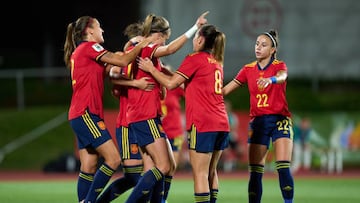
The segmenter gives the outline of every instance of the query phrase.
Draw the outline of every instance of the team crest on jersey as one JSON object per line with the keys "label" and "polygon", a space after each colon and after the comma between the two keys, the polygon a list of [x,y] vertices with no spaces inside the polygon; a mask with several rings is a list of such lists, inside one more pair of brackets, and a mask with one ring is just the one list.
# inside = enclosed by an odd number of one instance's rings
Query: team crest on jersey
{"label": "team crest on jersey", "polygon": [[131,143],[130,148],[132,154],[137,154],[138,152],[138,145],[136,144],[132,144]]}
{"label": "team crest on jersey", "polygon": [[96,43],[92,45],[92,47],[95,51],[99,52],[105,49],[100,45],[101,44]]}
{"label": "team crest on jersey", "polygon": [[97,122],[98,127],[102,130],[105,130],[106,128],[105,123],[102,121],[98,121],[100,122]]}
{"label": "team crest on jersey", "polygon": [[[265,78],[263,77],[264,73],[262,72],[259,73],[260,75],[258,79],[259,80]],[[260,91],[264,91],[265,88],[264,87],[260,87],[258,84],[258,90]]]}
{"label": "team crest on jersey", "polygon": [[264,87],[260,87],[258,84],[258,89],[260,92],[264,91],[265,88]]}

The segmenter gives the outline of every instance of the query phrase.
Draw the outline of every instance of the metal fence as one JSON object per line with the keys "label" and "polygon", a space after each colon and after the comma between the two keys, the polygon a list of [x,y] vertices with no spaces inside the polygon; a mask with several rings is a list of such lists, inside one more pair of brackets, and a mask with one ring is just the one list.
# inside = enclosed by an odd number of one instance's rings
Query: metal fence
{"label": "metal fence", "polygon": [[12,79],[16,80],[16,102],[17,108],[22,111],[25,107],[25,82],[24,84],[25,79],[32,78],[38,78],[50,82],[52,79],[60,77],[69,77],[69,70],[64,67],[54,67],[50,68],[38,68],[18,69],[0,70],[0,79]]}

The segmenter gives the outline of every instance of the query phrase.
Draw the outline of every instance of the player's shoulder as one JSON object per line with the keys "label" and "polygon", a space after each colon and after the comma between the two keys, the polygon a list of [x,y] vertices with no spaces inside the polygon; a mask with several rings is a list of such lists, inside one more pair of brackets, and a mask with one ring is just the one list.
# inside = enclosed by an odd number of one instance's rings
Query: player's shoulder
{"label": "player's shoulder", "polygon": [[253,61],[244,65],[244,68],[255,68],[257,63],[257,61]]}
{"label": "player's shoulder", "polygon": [[281,66],[286,65],[284,61],[278,59],[274,59],[276,60],[273,60],[272,64],[275,65],[280,65]]}
{"label": "player's shoulder", "polygon": [[193,52],[191,53],[190,53],[186,56],[191,57],[192,57],[200,55],[202,52]]}
{"label": "player's shoulder", "polygon": [[143,48],[142,47],[142,52],[152,52],[156,50],[160,45],[158,44],[151,43],[149,44]]}
{"label": "player's shoulder", "polygon": [[90,56],[94,56],[94,54],[97,54],[97,58],[99,58],[107,52],[107,51],[101,44],[96,42],[92,42],[84,41],[85,42],[81,42],[77,47],[75,51],[79,54],[79,53],[84,54]]}
{"label": "player's shoulder", "polygon": [[185,58],[186,61],[192,61],[192,63],[194,63],[202,61],[205,57],[203,56],[203,52],[193,52],[188,54],[187,54]]}
{"label": "player's shoulder", "polygon": [[156,47],[161,46],[159,44],[155,43],[151,43],[146,46],[144,47],[151,49],[158,48]]}

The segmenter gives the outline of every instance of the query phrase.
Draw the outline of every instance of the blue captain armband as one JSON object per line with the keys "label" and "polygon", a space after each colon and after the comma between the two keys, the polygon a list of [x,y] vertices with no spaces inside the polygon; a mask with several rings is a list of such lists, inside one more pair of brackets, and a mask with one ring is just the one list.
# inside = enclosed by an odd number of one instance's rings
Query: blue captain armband
{"label": "blue captain armband", "polygon": [[277,82],[277,78],[274,76],[270,78],[271,82],[271,84],[276,84]]}

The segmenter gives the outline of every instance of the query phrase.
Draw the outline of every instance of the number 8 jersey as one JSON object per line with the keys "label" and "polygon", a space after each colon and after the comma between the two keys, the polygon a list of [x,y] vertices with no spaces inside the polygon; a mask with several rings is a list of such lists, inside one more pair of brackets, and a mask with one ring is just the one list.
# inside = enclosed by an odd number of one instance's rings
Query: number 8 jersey
{"label": "number 8 jersey", "polygon": [[229,124],[222,93],[223,81],[223,66],[217,62],[210,53],[203,51],[201,52],[196,52],[187,56],[182,63],[176,72],[186,79],[185,86],[185,101],[186,123],[186,129],[190,130],[192,125],[195,125],[197,132],[213,132],[220,131],[229,132]]}

